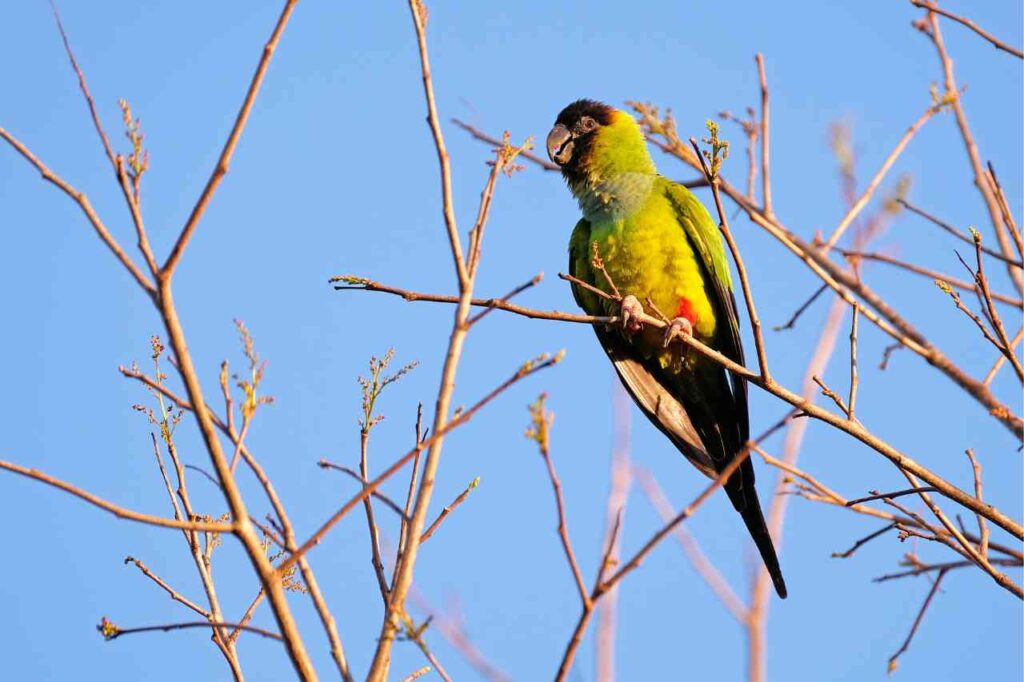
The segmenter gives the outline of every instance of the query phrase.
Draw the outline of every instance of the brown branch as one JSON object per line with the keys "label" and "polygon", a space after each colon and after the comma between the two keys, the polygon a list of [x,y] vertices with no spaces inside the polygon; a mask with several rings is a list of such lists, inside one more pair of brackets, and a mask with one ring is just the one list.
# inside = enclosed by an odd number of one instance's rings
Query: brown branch
{"label": "brown branch", "polygon": [[812,378],[813,382],[818,385],[822,392],[822,394],[832,400],[840,410],[846,414],[849,420],[850,410],[839,394],[833,390],[819,377],[815,375]]}
{"label": "brown branch", "polygon": [[858,374],[857,345],[859,310],[859,306],[854,306],[852,310],[851,327],[849,339],[850,343],[850,384],[848,404],[848,415],[849,419],[854,420],[859,379]]}
{"label": "brown branch", "polygon": [[129,628],[121,628],[110,623],[104,619],[104,623],[96,628],[103,633],[106,640],[110,641],[125,635],[149,632],[161,631],[165,632],[169,631],[194,628],[236,628],[279,641],[285,641],[280,634],[261,628],[232,623],[203,621],[179,623]]}
{"label": "brown branch", "polygon": [[479,477],[477,477],[456,497],[450,505],[445,506],[434,521],[423,533],[420,540],[421,544],[430,538],[445,518],[466,500],[471,492],[479,483]]}
{"label": "brown branch", "polygon": [[940,280],[936,280],[936,285],[942,290],[950,296],[954,303],[956,308],[966,315],[978,328],[984,338],[988,341],[1001,353],[1008,357],[1013,354],[1001,344],[990,331],[982,318],[971,310],[962,300],[959,294],[955,291],[946,283]]}
{"label": "brown branch", "polygon": [[[411,512],[418,480],[420,457],[422,450],[418,450],[414,456],[400,528],[398,545],[395,563],[396,568],[401,561],[407,541],[408,528],[411,521]],[[419,448],[424,438],[424,433],[422,427],[423,410],[421,401],[417,406],[414,433],[414,445]],[[397,572],[392,573],[392,590],[397,576]]]}
{"label": "brown branch", "polygon": [[741,255],[729,228],[719,190],[719,178],[710,171],[695,138],[691,137],[689,141],[697,156],[704,174],[711,186],[715,203],[719,218],[719,229],[727,243],[735,264],[740,281],[754,338],[760,373],[764,384],[769,385],[773,383],[768,367],[766,350],[762,333],[761,323],[756,310],[745,266]]}
{"label": "brown branch", "polygon": [[608,578],[604,578],[606,565],[611,543],[606,551],[598,572],[598,576],[590,596],[589,606],[584,605],[579,619],[564,653],[556,677],[556,682],[564,682],[570,671],[584,632],[593,614],[593,605],[605,594],[626,576],[637,568],[653,549],[681,523],[693,515],[698,508],[728,479],[749,456],[750,447],[743,449],[693,501],[660,529],[620,568]]}
{"label": "brown branch", "polygon": [[64,491],[120,518],[160,527],[203,532],[218,532],[233,533],[235,528],[234,524],[196,520],[186,521],[155,516],[134,511],[117,505],[89,492],[35,469],[26,468],[10,462],[0,460],[0,469],[4,469],[41,482]]}
{"label": "brown branch", "polygon": [[[609,567],[616,565],[620,556],[622,523],[632,481],[630,463],[631,399],[620,382],[614,382],[612,404],[613,436],[609,477],[609,489],[605,506],[605,520],[604,543],[608,549],[606,562]],[[618,627],[618,587],[614,587],[605,596],[597,607],[596,660],[595,682],[615,682],[616,635]]]}
{"label": "brown branch", "polygon": [[905,132],[883,163],[864,191],[850,207],[822,248],[823,253],[827,253],[838,241],[849,226],[868,203],[890,169],[916,133],[926,122],[940,110],[941,104],[932,104],[926,110]]}
{"label": "brown branch", "polygon": [[939,14],[955,21],[965,26],[973,31],[981,37],[988,41],[995,47],[1021,59],[1024,59],[1024,52],[1005,43],[997,39],[990,33],[983,29],[970,19],[956,15],[932,3],[925,0],[910,0],[911,4],[917,7]]}
{"label": "brown branch", "polygon": [[256,596],[247,608],[242,618],[229,636],[230,641],[236,641],[238,637],[245,627],[251,620],[255,613],[256,609],[266,596],[265,590],[260,589]]}
{"label": "brown branch", "polygon": [[[329,640],[332,656],[343,679],[348,682],[352,679],[334,618],[327,605],[311,567],[303,557],[299,562],[300,571]],[[243,444],[240,449],[241,455],[262,485],[281,523],[284,536],[283,542],[269,533],[273,540],[290,552],[294,552],[296,545],[293,529],[281,501],[262,467]],[[118,370],[127,378],[135,379],[170,400],[182,410],[193,411],[192,404],[185,398],[168,389],[162,382],[157,382],[138,371],[121,366]],[[235,443],[239,437],[232,424],[230,394],[225,392],[229,418],[226,423],[218,417],[208,405],[206,411],[215,426]],[[222,391],[226,391],[226,363],[221,366]],[[220,483],[200,468],[188,465],[204,474],[215,486],[220,487]],[[179,473],[179,481],[183,481],[183,475]]]}
{"label": "brown branch", "polygon": [[139,560],[131,556],[128,556],[123,560],[126,565],[130,563],[134,564],[145,576],[149,578],[168,594],[172,599],[186,606],[205,618],[210,619],[210,613],[175,590],[161,578],[150,570]]}
{"label": "brown branch", "polygon": [[[474,138],[483,142],[500,147],[503,143],[503,141],[487,134],[476,127],[469,124],[457,118],[452,118],[450,122],[468,133]],[[524,158],[532,162],[546,171],[560,171],[559,166],[540,156],[529,151],[524,150],[520,155]]]}
{"label": "brown branch", "polygon": [[761,100],[760,134],[761,144],[762,186],[762,204],[764,208],[765,215],[770,218],[774,216],[772,200],[770,172],[770,121],[769,94],[763,57],[759,52],[755,57],[759,77]]}
{"label": "brown branch", "polygon": [[[383,602],[385,610],[388,608],[390,591],[383,564],[380,546],[379,531],[374,515],[371,496],[363,498],[363,504],[368,526],[368,533],[371,549],[371,561]],[[368,415],[368,419],[360,430],[360,475],[364,482],[369,479],[368,465],[368,445],[370,429],[372,425],[372,415]]]}
{"label": "brown branch", "polygon": [[[967,244],[973,245],[973,238],[969,235],[956,227],[932,214],[927,212],[902,198],[897,198],[896,201],[904,208],[922,217]],[[989,248],[983,246],[982,251],[988,255],[1009,265],[1016,268],[1024,268],[1024,264]]]}
{"label": "brown branch", "polygon": [[845,502],[844,506],[850,507],[867,502],[878,500],[894,499],[902,496],[918,494],[925,492],[939,492],[936,488],[929,486],[924,487],[916,487],[892,492],[880,493],[876,490],[872,490],[870,495]]}
{"label": "brown branch", "polygon": [[[941,272],[922,267],[881,253],[837,249],[847,260],[852,261],[863,259],[889,264],[913,273],[918,274],[933,280],[939,279],[956,288],[973,292],[979,291],[977,285],[948,275]],[[991,295],[993,299],[1018,308],[1024,308],[1024,299],[1016,298],[992,291]]]}
{"label": "brown branch", "polygon": [[889,658],[888,665],[888,671],[890,675],[898,668],[898,659],[909,647],[912,640],[918,629],[926,611],[939,588],[941,582],[946,573],[946,569],[942,569],[938,573],[914,621],[907,637],[896,653]]}
{"label": "brown branch", "polygon": [[161,269],[161,277],[170,278],[182,256],[184,251],[208,205],[222,180],[228,172],[231,160],[246,125],[255,101],[263,82],[268,67],[298,0],[285,0],[284,6],[276,24],[262,51],[261,56],[251,80],[246,94],[216,165],[168,257]]}
{"label": "brown branch", "polygon": [[1012,347],[1001,318],[993,302],[993,296],[990,290],[988,280],[984,270],[984,260],[981,249],[982,243],[982,238],[980,233],[975,230],[971,232],[973,233],[976,257],[977,271],[973,274],[981,297],[987,312],[987,316],[999,339],[1000,350],[1004,353],[1017,374],[1020,381],[1024,383],[1024,370]]}
{"label": "brown branch", "polygon": [[545,408],[546,393],[542,393],[534,403],[530,405],[531,426],[525,434],[537,443],[539,452],[544,461],[555,499],[558,519],[557,530],[567,560],[575,581],[584,610],[592,608],[589,595],[570,541],[561,483],[554,466],[550,451],[550,428],[555,415]]}
{"label": "brown branch", "polygon": [[57,187],[75,202],[80,208],[99,238],[145,292],[152,298],[156,295],[155,286],[150,279],[124,251],[103,222],[84,193],[79,191],[54,172],[36,156],[22,143],[4,128],[0,127],[0,136],[40,173],[43,179]]}
{"label": "brown branch", "polygon": [[[972,449],[968,448],[965,452],[972,466],[975,488],[975,496],[979,501],[983,501],[983,486],[981,472],[981,466],[974,454]],[[984,518],[976,515],[979,528],[979,536],[978,551],[981,556],[987,558],[989,546],[989,528]]]}
{"label": "brown branch", "polygon": [[444,424],[431,435],[401,457],[383,472],[364,486],[362,490],[350,499],[333,515],[305,542],[296,549],[278,568],[279,573],[285,571],[307,552],[321,542],[326,533],[352,509],[359,504],[385,481],[402,468],[418,454],[446,436],[449,432],[470,420],[477,412],[518,381],[555,364],[561,360],[561,354],[539,362],[529,363],[473,405]]}
{"label": "brown branch", "polygon": [[[349,467],[331,462],[325,459],[321,459],[317,464],[320,468],[336,470],[346,474],[363,485],[368,482],[359,473]],[[379,491],[375,491],[371,496],[383,503],[401,517],[407,521],[408,517],[401,507],[392,499]]]}
{"label": "brown branch", "polygon": [[[740,599],[727,581],[703,552],[693,535],[686,531],[684,525],[679,525],[674,529],[674,534],[679,544],[695,569],[715,595],[738,622],[745,623],[749,617],[746,604]],[[674,508],[652,474],[644,468],[634,467],[634,474],[646,496],[661,518],[663,523],[669,522],[675,514]]]}
{"label": "brown branch", "polygon": [[158,269],[144,226],[138,200],[137,192],[133,194],[121,155],[115,154],[102,124],[83,71],[79,65],[73,51],[58,10],[55,3],[51,0],[50,4],[67,56],[79,82],[79,88],[88,106],[91,118],[106,155],[112,166],[130,212],[137,232],[138,246],[145,259],[151,274],[156,277]]}
{"label": "brown branch", "polygon": [[[965,372],[929,341],[882,298],[857,277],[856,272],[848,272],[787,228],[776,219],[768,217],[761,208],[748,200],[742,192],[722,179],[720,188],[757,224],[766,230],[804,263],[845,301],[850,305],[856,304],[855,295],[871,308],[862,307],[861,314],[882,330],[919,355],[961,387],[1007,428],[1019,438],[1024,437],[1024,420],[1013,414],[1009,407],[997,399],[988,387]],[[635,105],[648,132],[648,138],[657,146],[695,168],[700,166],[691,149],[661,123],[653,109],[644,105]],[[657,141],[652,130],[665,135],[666,142]]]}
{"label": "brown branch", "polygon": [[[1000,586],[1024,602],[1024,589],[1015,583],[1005,574],[997,570],[986,557],[982,556],[975,547],[966,537],[949,519],[932,499],[929,494],[923,491],[918,491],[920,498],[931,511],[956,542],[964,555],[972,560]],[[918,481],[914,475],[904,470],[903,473],[911,484],[917,487]],[[947,542],[953,549],[960,551],[957,547]],[[887,503],[894,504],[891,499],[886,499]],[[945,542],[943,538],[938,539]]]}
{"label": "brown branch", "polygon": [[463,252],[458,230],[453,203],[450,161],[441,127],[436,105],[425,33],[426,29],[425,7],[416,0],[409,0],[409,7],[413,18],[421,67],[421,74],[428,113],[427,121],[430,129],[437,155],[441,181],[442,211],[456,271],[460,293],[469,287],[470,278]]}
{"label": "brown branch", "polygon": [[[927,35],[934,45],[943,69],[945,91],[954,95],[950,103],[952,107],[974,177],[974,182],[986,206],[1001,252],[1005,257],[1010,258],[1013,252],[1004,222],[1001,208],[982,165],[981,158],[977,145],[969,126],[961,100],[953,69],[953,63],[946,49],[937,17],[934,12],[929,11],[924,21],[914,24],[917,28]],[[1018,291],[1024,294],[1024,272],[1016,268],[1008,267],[1008,273]]]}
{"label": "brown branch", "polygon": [[[900,528],[913,527],[921,528],[938,537],[946,537],[942,542],[959,553],[964,554],[956,545],[954,540],[943,528],[927,523],[918,515],[908,512],[903,516],[883,510],[861,505],[846,507],[846,499],[803,470],[770,456],[759,447],[754,447],[756,451],[768,465],[776,467],[806,482],[808,486],[815,494],[801,492],[797,494],[810,500],[848,509],[859,514],[896,523]],[[1024,562],[1024,553],[1008,546],[990,542],[990,548],[1003,554],[1019,563]],[[975,543],[980,542],[979,538],[968,533],[963,535]],[[891,499],[886,501],[893,507],[898,507],[897,503]]]}
{"label": "brown branch", "polygon": [[[751,585],[746,624],[748,644],[748,677],[750,682],[761,682],[766,676],[767,626],[773,580],[764,566],[759,564]],[[845,312],[845,305],[840,299],[834,299],[831,304],[814,351],[804,371],[801,387],[801,397],[807,405],[814,405],[816,398],[814,377],[824,372],[834,352]],[[786,484],[786,478],[780,475],[776,481],[767,512],[766,525],[775,545],[777,553],[781,553],[785,519],[788,506],[788,497],[782,494]],[[784,419],[777,426],[786,425],[787,429],[783,445],[782,465],[794,468],[800,455],[806,431],[810,427],[807,420]],[[765,457],[759,445],[755,441],[751,446]],[[856,423],[847,418],[846,423]]]}
{"label": "brown branch", "polygon": [[[913,562],[909,563],[904,562],[900,565],[910,565],[915,567],[909,570],[883,575],[873,579],[872,582],[881,583],[911,577],[917,577],[932,572],[944,570],[955,570],[972,567],[976,567],[975,561],[967,560],[933,564],[921,564]],[[1020,567],[1024,564],[1020,559],[1002,558],[992,560],[993,564],[1005,566]]]}
{"label": "brown branch", "polygon": [[[948,498],[967,508],[984,516],[1018,538],[1024,539],[1024,526],[1011,519],[994,507],[980,504],[976,499],[924,467],[908,456],[874,434],[859,422],[854,422],[815,405],[797,394],[774,382],[769,386],[765,385],[758,374],[746,368],[693,338],[683,338],[682,342],[745,380],[801,410],[807,415],[823,421],[853,437],[885,457],[898,467],[910,471],[935,487]],[[620,318],[615,316],[608,317],[570,314],[557,311],[542,311],[503,303],[498,309],[534,319],[545,319],[588,324],[616,324]],[[405,297],[412,296],[412,300],[426,300],[449,303],[449,297],[411,292],[390,287],[380,286],[368,290],[381,291]],[[666,322],[646,314],[642,314],[637,317],[644,324],[664,329]],[[861,313],[867,315],[863,308]]]}
{"label": "brown branch", "polygon": [[1008,200],[998,179],[992,161],[986,163],[988,173],[988,177],[1000,206],[1004,220],[1009,230],[1011,236],[1017,249],[1017,256],[1024,259],[1024,237],[1017,225],[1010,208]]}
{"label": "brown branch", "polygon": [[[530,288],[540,283],[544,277],[543,273],[539,273],[527,282],[518,286],[502,297],[496,300],[502,303],[506,303],[514,297]],[[487,315],[494,310],[494,307],[489,307],[466,320],[468,326],[474,325]]]}
{"label": "brown branch", "polygon": [[423,594],[414,586],[410,591],[409,598],[417,608],[427,614],[427,618],[432,628],[442,636],[465,660],[482,678],[495,682],[510,682],[511,678],[491,662],[487,657],[471,640],[465,631],[460,619],[449,616],[433,608],[427,601]]}
{"label": "brown branch", "polygon": [[797,321],[802,315],[814,302],[823,293],[828,289],[828,284],[822,284],[804,303],[799,306],[792,316],[785,324],[773,327],[773,331],[777,332],[792,329],[795,325]]}
{"label": "brown branch", "polygon": [[[999,356],[984,378],[983,383],[986,387],[990,386],[999,370],[1006,361],[1007,357],[1005,353],[1000,352]],[[1010,343],[1011,353],[1024,337],[1024,326],[1022,326]]]}
{"label": "brown branch", "polygon": [[[457,118],[452,118],[451,122],[468,133],[476,140],[498,146],[503,144],[502,140],[487,134],[479,129]],[[540,156],[526,150],[522,150],[518,154],[546,171],[561,171],[557,165]],[[683,181],[678,180],[673,181],[690,189],[708,186],[704,177],[696,179]]]}
{"label": "brown branch", "polygon": [[892,522],[881,528],[858,540],[847,550],[843,552],[835,552],[830,555],[834,558],[848,558],[854,554],[858,549],[872,540],[883,535],[897,526],[897,522]]}
{"label": "brown branch", "polygon": [[728,111],[720,112],[719,117],[725,120],[734,121],[743,131],[747,140],[746,148],[748,173],[747,174],[747,197],[752,201],[756,201],[755,192],[755,184],[757,173],[757,167],[755,146],[758,136],[759,125],[755,118],[755,113],[752,107],[747,107],[748,120],[743,120]]}

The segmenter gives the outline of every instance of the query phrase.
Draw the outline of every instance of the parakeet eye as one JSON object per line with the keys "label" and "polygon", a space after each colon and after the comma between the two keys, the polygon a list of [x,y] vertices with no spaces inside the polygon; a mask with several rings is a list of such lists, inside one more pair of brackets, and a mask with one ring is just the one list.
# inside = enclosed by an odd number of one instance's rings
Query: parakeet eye
{"label": "parakeet eye", "polygon": [[584,116],[579,121],[577,127],[579,133],[583,134],[588,133],[594,130],[599,126],[596,120],[589,116]]}

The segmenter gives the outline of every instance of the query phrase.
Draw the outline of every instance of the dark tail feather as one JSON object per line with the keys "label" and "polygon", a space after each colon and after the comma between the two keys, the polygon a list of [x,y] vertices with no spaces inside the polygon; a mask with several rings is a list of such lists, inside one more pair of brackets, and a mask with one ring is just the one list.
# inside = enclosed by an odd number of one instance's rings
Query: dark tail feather
{"label": "dark tail feather", "polygon": [[741,516],[762,558],[779,597],[785,599],[788,594],[772,539],[769,532],[764,518],[756,491],[750,486],[743,496],[743,508],[739,510]]}

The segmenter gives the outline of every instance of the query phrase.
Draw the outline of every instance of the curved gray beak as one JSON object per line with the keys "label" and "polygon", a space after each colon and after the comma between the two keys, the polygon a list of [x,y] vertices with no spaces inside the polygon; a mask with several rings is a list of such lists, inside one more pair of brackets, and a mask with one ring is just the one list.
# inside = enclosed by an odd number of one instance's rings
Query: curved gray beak
{"label": "curved gray beak", "polygon": [[547,136],[546,145],[549,158],[555,163],[562,167],[571,160],[574,145],[571,133],[565,125],[559,123],[554,126]]}

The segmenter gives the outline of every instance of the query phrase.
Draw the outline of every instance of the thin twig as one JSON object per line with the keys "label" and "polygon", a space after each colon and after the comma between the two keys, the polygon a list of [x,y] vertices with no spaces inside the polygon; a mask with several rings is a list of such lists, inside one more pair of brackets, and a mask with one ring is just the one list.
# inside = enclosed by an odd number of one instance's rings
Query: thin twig
{"label": "thin twig", "polygon": [[539,452],[544,461],[555,499],[558,519],[557,531],[578,590],[584,609],[591,609],[590,597],[572,547],[568,532],[567,521],[561,483],[554,466],[550,451],[550,429],[554,416],[545,406],[546,394],[542,393],[534,403],[530,405],[531,425],[526,435],[537,443]]}
{"label": "thin twig", "polygon": [[170,519],[137,512],[117,505],[89,492],[35,469],[28,468],[9,462],[0,460],[0,469],[4,469],[41,482],[59,489],[83,500],[120,518],[160,527],[202,532],[233,533],[235,528],[234,524],[199,520],[186,520]]}
{"label": "thin twig", "polygon": [[925,0],[910,0],[911,4],[917,7],[939,14],[955,21],[965,26],[973,31],[981,37],[988,41],[995,47],[1021,59],[1024,59],[1024,52],[1001,41],[969,19],[952,13],[932,3]]}
{"label": "thin twig", "polygon": [[719,189],[719,178],[710,171],[695,138],[691,137],[689,141],[698,157],[702,169],[711,186],[719,219],[719,229],[727,243],[733,258],[740,280],[743,293],[754,338],[761,378],[765,385],[770,385],[774,382],[769,372],[766,350],[761,327],[761,323],[757,313],[743,260],[728,225]]}
{"label": "thin twig", "polygon": [[185,249],[216,190],[229,169],[230,163],[261,87],[268,67],[298,0],[286,0],[283,9],[273,30],[263,49],[261,56],[231,130],[216,164],[188,219],[161,270],[161,276],[166,278],[172,275],[183,254]]}
{"label": "thin twig", "polygon": [[352,509],[379,488],[381,484],[402,468],[418,454],[446,436],[449,432],[470,420],[477,412],[518,381],[555,364],[561,360],[561,355],[526,365],[515,374],[490,392],[469,408],[445,423],[431,435],[401,457],[379,475],[367,483],[362,490],[350,499],[334,514],[305,542],[296,549],[278,568],[279,573],[285,571],[307,552],[321,542],[326,533]]}
{"label": "thin twig", "polygon": [[858,540],[847,550],[843,552],[835,552],[830,555],[834,558],[848,558],[854,554],[858,549],[872,540],[883,535],[890,530],[896,527],[898,523],[894,522],[888,524],[880,529]]}
{"label": "thin twig", "polygon": [[[539,273],[527,282],[518,286],[496,301],[506,303],[517,295],[538,284],[543,280],[543,273]],[[487,315],[494,310],[494,307],[489,307],[466,320],[468,326],[474,325]]]}
{"label": "thin twig", "polygon": [[145,576],[149,578],[168,594],[172,599],[181,603],[203,617],[208,619],[211,617],[209,612],[175,590],[161,578],[154,573],[139,560],[131,556],[128,556],[123,560],[126,565],[130,563],[135,565]]}
{"label": "thin twig", "polygon": [[989,178],[1002,212],[1004,221],[1009,229],[1010,235],[1014,242],[1017,248],[1017,256],[1024,259],[1024,237],[1017,225],[1009,205],[1009,202],[998,179],[992,161],[986,163]]}
{"label": "thin twig", "polygon": [[[869,307],[862,307],[862,315],[886,333],[919,355],[965,390],[968,394],[985,407],[987,412],[1019,438],[1024,437],[1024,421],[994,395],[988,386],[970,376],[924,336],[879,295],[871,289],[852,272],[848,272],[776,219],[767,217],[762,208],[749,201],[740,190],[721,179],[721,188],[748,216],[795,255],[843,299],[850,305],[854,305],[858,297]],[[633,104],[641,116],[641,123],[648,129],[648,140],[696,169],[700,165],[692,150],[658,119],[654,110],[647,106]],[[664,135],[667,142],[659,141],[655,135]]]}
{"label": "thin twig", "polygon": [[[631,400],[621,383],[616,381],[613,385],[612,427],[613,435],[609,479],[609,489],[605,506],[605,522],[604,545],[609,548],[607,562],[609,566],[617,565],[620,555],[622,527],[632,479],[630,464]],[[616,585],[607,593],[597,607],[596,656],[595,682],[615,682],[616,641],[617,635],[619,590]]]}
{"label": "thin twig", "polygon": [[831,399],[841,411],[845,413],[848,420],[849,418],[850,412],[849,408],[838,393],[830,388],[821,377],[815,375],[811,379],[820,387],[822,394]]}
{"label": "thin twig", "polygon": [[[850,435],[888,459],[902,469],[910,471],[938,489],[948,498],[969,509],[982,515],[1016,537],[1024,540],[1024,527],[995,508],[978,503],[974,496],[966,493],[921,465],[906,454],[872,433],[861,423],[852,421],[810,403],[799,395],[774,382],[771,386],[763,385],[758,374],[746,368],[705,345],[695,338],[689,337],[680,340],[701,354],[758,387],[803,411],[806,415],[825,422]],[[609,325],[619,322],[619,317],[578,315],[553,311],[542,311],[509,304],[501,304],[498,309],[534,319],[545,319],[576,323]],[[373,288],[359,287],[406,297],[411,296],[413,300],[427,300],[451,304],[450,297],[418,293],[380,285]],[[644,324],[659,328],[666,327],[664,320],[642,313],[637,318]],[[1010,421],[1015,424],[1020,420],[1007,411]],[[1008,410],[1000,404],[997,409]],[[864,309],[861,314],[868,315]]]}
{"label": "thin twig", "polygon": [[[968,448],[965,452],[972,466],[973,475],[975,484],[975,496],[979,501],[983,501],[983,488],[981,470],[981,466],[972,449]],[[980,540],[978,544],[978,552],[983,557],[988,557],[989,541],[990,530],[983,516],[976,515],[979,528],[979,534]]]}
{"label": "thin twig", "polygon": [[635,570],[657,545],[672,532],[675,527],[693,515],[696,511],[738,468],[749,457],[750,447],[739,452],[710,484],[686,507],[654,534],[636,553],[608,578],[604,578],[608,556],[615,537],[605,551],[594,587],[590,594],[589,607],[585,605],[564,653],[556,677],[556,682],[564,682],[570,671],[584,632],[593,614],[593,604],[630,573]]}
{"label": "thin twig", "polygon": [[[969,235],[956,227],[932,214],[901,198],[895,200],[904,208],[922,217],[967,244],[973,245],[973,238]],[[1009,258],[998,252],[983,246],[982,251],[988,255],[999,260],[1008,265],[1019,269],[1024,268],[1024,264],[1019,261]]]}
{"label": "thin twig", "polygon": [[[869,260],[888,264],[928,278],[932,280],[939,279],[956,288],[973,292],[978,292],[978,285],[952,277],[944,273],[926,268],[915,264],[900,260],[882,253],[837,249],[848,261]],[[991,295],[993,299],[1013,306],[1019,309],[1024,307],[1024,299],[1016,298],[992,291]]]}
{"label": "thin twig", "polygon": [[280,634],[261,628],[233,623],[221,622],[199,621],[201,622],[190,622],[129,628],[121,628],[113,625],[113,632],[99,628],[107,640],[113,640],[125,635],[148,632],[163,631],[163,632],[177,630],[195,628],[236,628],[279,641],[285,641]]}
{"label": "thin twig", "polygon": [[54,185],[74,201],[82,211],[100,239],[114,256],[131,275],[139,286],[152,298],[156,295],[156,288],[150,279],[127,254],[110,232],[93,207],[85,193],[79,191],[60,176],[55,173],[14,136],[0,126],[0,137],[6,141],[27,161],[39,172],[44,180]]}
{"label": "thin twig", "polygon": [[[674,529],[674,534],[681,547],[695,569],[715,595],[738,622],[745,623],[749,617],[747,607],[737,595],[728,582],[703,552],[695,537],[685,529],[685,525],[679,525]],[[674,508],[652,474],[647,470],[640,467],[634,467],[634,474],[648,499],[661,518],[663,523],[669,522],[675,513]]]}
{"label": "thin twig", "polygon": [[[981,156],[967,120],[954,74],[953,63],[946,49],[937,15],[933,12],[929,11],[924,20],[913,25],[927,35],[934,45],[943,69],[945,92],[954,94],[949,105],[952,107],[974,177],[974,182],[986,206],[1002,254],[1007,258],[1012,257],[1013,251],[1004,221],[1001,208],[981,162]],[[1024,294],[1024,272],[1017,268],[1008,267],[1008,273],[1018,292]]]}
{"label": "thin twig", "polygon": [[759,77],[761,100],[760,134],[761,144],[762,186],[762,205],[766,216],[770,219],[774,217],[772,198],[770,174],[770,123],[769,92],[766,77],[764,58],[759,52],[755,57]]}
{"label": "thin twig", "polygon": [[[1005,353],[1001,352],[991,368],[986,374],[983,383],[986,387],[990,386],[999,370],[1006,361],[1007,357]],[[1024,337],[1024,326],[1022,326],[1010,343],[1010,349],[1012,353],[1016,347]]]}
{"label": "thin twig", "polygon": [[850,207],[822,248],[825,253],[833,247],[843,235],[845,231],[870,200],[890,169],[919,129],[933,116],[940,110],[940,105],[932,104],[926,110],[905,132],[885,160],[864,191]]}
{"label": "thin twig", "polygon": [[858,376],[857,343],[858,323],[860,306],[854,306],[851,319],[850,342],[850,384],[848,404],[848,415],[849,419],[854,420],[859,379]]}
{"label": "thin twig", "polygon": [[889,658],[888,665],[888,671],[890,674],[894,672],[898,666],[898,659],[909,647],[912,640],[918,629],[927,609],[938,590],[941,582],[948,569],[942,569],[938,573],[914,621],[907,637],[896,653]]}
{"label": "thin twig", "polygon": [[[359,473],[349,467],[331,462],[325,459],[321,459],[317,464],[320,468],[336,470],[346,474],[362,484],[368,482]],[[402,518],[407,521],[408,517],[400,506],[396,502],[386,495],[376,490],[372,495],[372,497],[382,502]]]}
{"label": "thin twig", "polygon": [[936,488],[929,486],[924,487],[916,487],[892,492],[880,493],[876,490],[872,490],[870,495],[845,502],[844,506],[850,507],[872,501],[879,500],[893,499],[904,496],[909,495],[919,494],[923,492],[939,492]]}
{"label": "thin twig", "polygon": [[828,284],[822,284],[804,303],[799,306],[789,320],[785,324],[773,327],[773,331],[777,332],[792,329],[800,317],[814,302],[818,298],[828,289]]}
{"label": "thin twig", "polygon": [[[503,141],[482,131],[476,127],[454,117],[451,122],[471,135],[475,139],[492,145],[501,146]],[[546,171],[561,171],[560,167],[546,159],[527,150],[523,150],[518,154]],[[675,180],[676,183],[691,189],[708,186],[706,180],[702,177],[697,179],[687,180]]]}
{"label": "thin twig", "polygon": [[451,504],[445,506],[434,521],[423,533],[420,540],[421,544],[430,538],[440,525],[443,520],[467,499],[472,490],[476,488],[479,483],[479,477],[477,477],[455,498]]}
{"label": "thin twig", "polygon": [[1024,370],[1012,347],[1001,318],[993,302],[993,297],[989,287],[988,279],[984,270],[984,260],[981,249],[982,243],[981,234],[975,230],[972,234],[974,241],[976,257],[977,270],[974,276],[982,300],[985,306],[988,317],[999,339],[1001,348],[1017,374],[1020,381],[1024,383]]}

